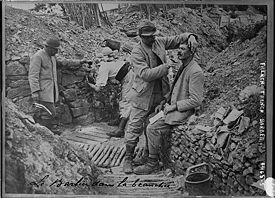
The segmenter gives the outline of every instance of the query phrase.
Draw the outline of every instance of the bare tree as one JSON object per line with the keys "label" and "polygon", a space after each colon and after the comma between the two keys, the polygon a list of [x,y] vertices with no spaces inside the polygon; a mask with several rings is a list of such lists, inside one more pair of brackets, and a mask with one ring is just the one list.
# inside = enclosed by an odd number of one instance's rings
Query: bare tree
{"label": "bare tree", "polygon": [[110,26],[112,25],[108,18],[106,13],[104,14],[103,15],[100,11],[99,6],[97,3],[62,3],[61,6],[65,11],[71,21],[74,21],[85,28],[87,28],[97,25],[95,26],[101,27],[103,21],[106,25]]}

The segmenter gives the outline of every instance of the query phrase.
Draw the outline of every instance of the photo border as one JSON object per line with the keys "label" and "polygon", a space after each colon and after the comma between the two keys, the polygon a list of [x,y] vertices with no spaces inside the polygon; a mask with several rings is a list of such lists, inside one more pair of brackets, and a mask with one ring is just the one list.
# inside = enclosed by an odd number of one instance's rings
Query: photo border
{"label": "photo border", "polygon": [[[42,3],[94,3],[115,4],[119,3],[158,4],[177,4],[181,3],[186,4],[217,4],[222,5],[226,4],[231,5],[267,5],[267,67],[266,76],[267,80],[266,87],[266,96],[265,94],[266,102],[266,162],[265,177],[274,177],[273,166],[272,162],[274,161],[273,154],[273,98],[273,81],[274,49],[274,1],[272,0],[215,0],[199,0],[197,1],[193,0],[171,1],[168,0],[164,1],[140,0],[134,1],[122,0],[108,1],[110,0],[93,1],[95,0],[77,2],[69,0],[49,0]],[[5,146],[4,142],[5,138],[5,110],[4,100],[5,98],[5,32],[5,3],[15,2],[22,3],[36,3],[42,2],[42,0],[21,0],[9,1],[5,0],[1,2],[2,8],[2,76],[1,115],[2,139],[2,150],[1,154],[2,176],[2,180],[1,184],[4,193],[5,187],[5,170],[5,159]],[[53,195],[46,195],[16,194],[3,194],[7,197],[24,197],[28,196],[33,197],[47,197]],[[86,195],[92,197],[100,197],[97,195]],[[101,195],[105,197],[110,197],[105,195]],[[78,195],[73,196],[78,198]],[[58,197],[60,195],[54,195]],[[118,194],[117,197],[121,197]]]}

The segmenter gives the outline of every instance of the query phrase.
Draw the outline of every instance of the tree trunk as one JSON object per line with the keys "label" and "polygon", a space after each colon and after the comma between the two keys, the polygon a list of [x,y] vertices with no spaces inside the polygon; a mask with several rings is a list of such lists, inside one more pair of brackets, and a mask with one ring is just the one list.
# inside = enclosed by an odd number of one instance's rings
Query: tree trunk
{"label": "tree trunk", "polygon": [[70,21],[74,21],[85,28],[89,28],[95,25],[95,24],[99,27],[101,27],[102,26],[101,19],[108,25],[112,25],[109,21],[109,20],[106,13],[104,14],[101,13],[99,9],[98,4],[94,3],[93,4],[89,3],[73,4],[75,3],[62,3],[62,9],[66,11],[66,12],[69,17]]}
{"label": "tree trunk", "polygon": [[99,27],[101,27],[102,26],[100,18],[98,4],[94,4],[94,10],[96,18],[98,28]]}

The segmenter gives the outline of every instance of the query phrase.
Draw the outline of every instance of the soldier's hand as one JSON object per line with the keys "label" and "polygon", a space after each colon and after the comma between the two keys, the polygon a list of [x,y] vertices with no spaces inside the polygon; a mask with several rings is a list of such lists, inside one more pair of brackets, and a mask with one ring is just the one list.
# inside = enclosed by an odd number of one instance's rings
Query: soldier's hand
{"label": "soldier's hand", "polygon": [[177,63],[174,62],[169,59],[168,58],[167,63],[164,63],[165,65],[168,69],[172,67],[176,67]]}
{"label": "soldier's hand", "polygon": [[164,105],[164,113],[165,115],[169,113],[170,112],[175,111],[177,108],[176,104],[173,104],[171,105],[167,103]]}
{"label": "soldier's hand", "polygon": [[155,109],[155,113],[157,113],[161,111],[162,110],[162,106],[164,105],[158,105]]}
{"label": "soldier's hand", "polygon": [[164,103],[165,105],[165,100],[162,100],[159,105],[155,108],[155,113],[156,113],[160,112],[163,108]]}
{"label": "soldier's hand", "polygon": [[194,35],[191,35],[188,40],[188,46],[194,54],[194,52],[195,52],[199,44],[198,43]]}
{"label": "soldier's hand", "polygon": [[100,90],[100,87],[95,85],[96,84],[94,84],[87,82],[89,86],[95,90],[97,92],[101,91]]}

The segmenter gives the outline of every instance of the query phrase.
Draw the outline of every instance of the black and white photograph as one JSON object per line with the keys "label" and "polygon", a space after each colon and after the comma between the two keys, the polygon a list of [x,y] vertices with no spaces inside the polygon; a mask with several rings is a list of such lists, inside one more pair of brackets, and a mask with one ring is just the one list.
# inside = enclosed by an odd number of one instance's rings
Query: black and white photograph
{"label": "black and white photograph", "polygon": [[238,0],[132,1],[82,1],[42,1],[4,0],[2,4],[2,69],[1,122],[2,138],[1,179],[2,197],[167,197],[219,197],[223,196],[252,197],[274,197],[273,146],[273,126],[274,2],[270,0]]}

